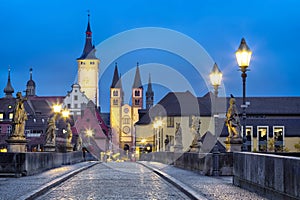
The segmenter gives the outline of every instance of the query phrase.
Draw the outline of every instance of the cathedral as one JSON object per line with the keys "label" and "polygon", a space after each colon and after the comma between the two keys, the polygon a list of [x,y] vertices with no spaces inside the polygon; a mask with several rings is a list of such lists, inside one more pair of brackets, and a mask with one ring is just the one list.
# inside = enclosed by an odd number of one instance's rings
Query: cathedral
{"label": "cathedral", "polygon": [[[125,151],[133,151],[135,144],[135,130],[134,125],[139,119],[139,110],[143,109],[144,95],[144,89],[141,80],[140,72],[139,68],[139,64],[137,63],[135,75],[133,82],[131,96],[132,101],[132,105],[124,104],[124,93],[122,87],[122,83],[121,76],[119,75],[117,63],[116,62],[115,66],[112,82],[110,89],[110,124],[112,132],[112,141],[114,145],[113,150],[116,152],[124,150]],[[154,93],[152,88],[151,80],[149,76],[149,81],[147,90],[146,95],[146,108],[148,109],[153,105],[153,101]]]}

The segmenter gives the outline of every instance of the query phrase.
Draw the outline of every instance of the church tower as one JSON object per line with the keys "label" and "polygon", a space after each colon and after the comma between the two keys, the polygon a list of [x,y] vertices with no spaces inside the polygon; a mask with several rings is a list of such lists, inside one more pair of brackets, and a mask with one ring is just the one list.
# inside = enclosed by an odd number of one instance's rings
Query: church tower
{"label": "church tower", "polygon": [[10,67],[8,70],[8,79],[6,87],[4,88],[5,98],[10,98],[14,97],[12,95],[14,92],[14,90],[11,84],[10,75]]}
{"label": "church tower", "polygon": [[138,121],[139,116],[138,114],[138,110],[143,108],[143,88],[141,80],[140,72],[139,67],[139,63],[137,63],[136,72],[132,89],[132,116],[133,124]]}
{"label": "church tower", "polygon": [[154,93],[152,89],[151,77],[149,73],[149,78],[148,85],[146,93],[146,109],[148,110],[153,106],[154,100]]}
{"label": "church tower", "polygon": [[117,63],[116,62],[115,66],[113,78],[112,83],[110,89],[110,125],[112,129],[112,137],[113,135],[112,141],[115,146],[114,149],[119,148],[120,144],[121,121],[121,111],[123,103],[123,93],[121,81],[121,77],[119,75]]}
{"label": "church tower", "polygon": [[99,68],[100,60],[96,57],[95,52],[96,51],[95,47],[92,43],[92,33],[90,25],[90,16],[88,13],[88,23],[86,31],[86,37],[85,44],[82,55],[77,59],[78,67],[78,83],[81,87],[81,89],[89,99],[93,101],[98,108],[99,105],[99,90],[98,86],[99,78]]}
{"label": "church tower", "polygon": [[26,94],[27,98],[29,96],[36,96],[36,85],[34,81],[32,79],[32,68],[30,68],[30,80],[27,82],[26,87]]}

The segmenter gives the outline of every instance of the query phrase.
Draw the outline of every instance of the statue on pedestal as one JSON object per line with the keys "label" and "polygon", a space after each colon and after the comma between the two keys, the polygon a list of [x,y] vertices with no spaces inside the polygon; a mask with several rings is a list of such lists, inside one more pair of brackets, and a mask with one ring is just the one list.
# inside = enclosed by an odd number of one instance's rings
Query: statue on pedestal
{"label": "statue on pedestal", "polygon": [[228,138],[241,138],[241,127],[240,120],[238,115],[238,111],[235,102],[236,104],[236,102],[235,98],[231,95],[230,101],[230,105],[227,112],[226,117],[226,126],[228,127],[228,131],[229,135]]}
{"label": "statue on pedestal", "polygon": [[15,105],[14,109],[13,118],[13,129],[11,137],[15,137],[21,139],[25,139],[25,122],[27,119],[27,114],[24,107],[24,103],[27,99],[28,98],[23,98],[21,92],[17,92],[17,96]]}
{"label": "statue on pedestal", "polygon": [[82,147],[82,139],[79,133],[78,136],[76,143],[76,151],[81,151]]}
{"label": "statue on pedestal", "polygon": [[66,137],[67,145],[68,146],[70,146],[71,145],[72,137],[73,136],[70,123],[67,123]]}
{"label": "statue on pedestal", "polygon": [[235,98],[231,95],[230,101],[230,105],[226,114],[226,127],[227,125],[229,135],[224,143],[226,144],[226,150],[227,152],[240,151],[241,149],[242,142],[241,133],[241,127],[240,120],[238,114],[237,108],[235,102],[236,104]]}
{"label": "statue on pedestal", "polygon": [[194,136],[194,138],[191,145],[190,146],[190,152],[199,152],[202,145],[202,143],[200,133],[200,126],[201,124],[200,117],[197,117],[193,116],[192,127],[192,132]]}
{"label": "statue on pedestal", "polygon": [[174,150],[176,152],[182,152],[183,148],[182,141],[182,130],[180,124],[181,123],[176,123],[175,139],[175,143]]}
{"label": "statue on pedestal", "polygon": [[14,106],[13,118],[12,123],[13,121],[12,128],[12,133],[8,138],[6,141],[8,144],[8,151],[11,152],[26,152],[26,145],[28,141],[26,140],[25,133],[25,123],[27,119],[27,114],[24,106],[24,102],[28,99],[22,97],[22,96],[21,92],[17,92],[16,98],[16,102]]}
{"label": "statue on pedestal", "polygon": [[56,134],[56,124],[55,126],[56,121],[56,117],[55,115],[51,117],[48,121],[48,123],[46,131],[46,145],[50,145],[55,146]]}

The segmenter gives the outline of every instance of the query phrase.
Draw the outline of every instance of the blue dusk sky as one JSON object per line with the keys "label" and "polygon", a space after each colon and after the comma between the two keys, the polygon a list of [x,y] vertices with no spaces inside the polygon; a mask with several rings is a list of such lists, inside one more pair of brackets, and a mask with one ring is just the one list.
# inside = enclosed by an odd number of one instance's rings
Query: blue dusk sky
{"label": "blue dusk sky", "polygon": [[[155,102],[159,101],[168,91],[185,91],[191,86],[195,95],[201,96],[213,89],[204,82],[208,74],[203,73],[212,70],[212,63],[208,62],[195,67],[191,61],[178,52],[182,49],[190,55],[198,55],[198,50],[191,48],[186,48],[186,43],[182,40],[178,40],[174,37],[170,45],[178,50],[171,52],[158,48],[151,48],[143,46],[143,41],[155,36],[159,45],[165,46],[166,38],[173,38],[166,36],[160,38],[151,31],[132,38],[125,34],[125,40],[113,40],[117,34],[138,30],[149,27],[161,30],[173,31],[201,45],[213,61],[217,63],[223,74],[223,80],[221,96],[232,94],[236,96],[242,96],[242,86],[241,75],[236,62],[234,54],[243,36],[253,53],[247,79],[247,96],[300,96],[300,63],[299,59],[300,55],[300,21],[300,0],[255,0],[249,1],[229,0],[225,1],[217,0],[175,0],[171,1],[163,0],[113,0],[109,1],[89,0],[45,0],[41,1],[33,0],[2,0],[1,4],[0,23],[0,59],[1,63],[0,84],[2,92],[6,84],[8,65],[11,69],[11,79],[15,92],[24,91],[29,77],[29,69],[33,67],[33,79],[37,84],[37,96],[64,96],[71,89],[71,85],[77,81],[77,64],[76,60],[81,54],[84,46],[87,21],[87,10],[89,10],[94,43],[97,49],[97,55],[100,60],[100,104],[104,112],[109,111],[109,89],[113,75],[114,63],[118,61],[119,71],[124,77],[124,84],[132,85],[133,75],[137,61],[141,65],[142,83],[147,84],[149,72],[154,83],[155,95]],[[114,59],[105,61],[103,57],[115,52],[125,46],[130,46],[129,51],[123,54],[115,55]],[[173,82],[179,80],[184,80],[184,84],[178,84],[178,87],[172,87]],[[125,90],[126,99],[130,102],[130,91]],[[139,48],[134,47],[135,39],[139,41]],[[169,78],[168,83],[161,84],[162,80]],[[0,96],[5,96],[3,91]]]}

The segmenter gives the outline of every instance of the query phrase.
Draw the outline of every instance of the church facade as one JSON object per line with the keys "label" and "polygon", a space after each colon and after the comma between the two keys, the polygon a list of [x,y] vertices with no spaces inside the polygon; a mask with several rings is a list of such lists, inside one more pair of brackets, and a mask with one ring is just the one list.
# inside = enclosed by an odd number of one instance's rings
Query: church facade
{"label": "church facade", "polygon": [[[124,92],[122,87],[122,83],[121,76],[119,75],[117,63],[115,66],[112,82],[110,89],[110,124],[112,133],[113,152],[120,152],[133,151],[135,148],[135,130],[134,125],[139,119],[139,110],[143,109],[144,95],[144,89],[141,81],[140,70],[137,62],[136,70],[131,93],[132,105],[124,104]],[[150,81],[146,94],[146,107],[151,107],[153,104],[153,98],[154,94],[151,86],[151,92],[149,89]]]}

